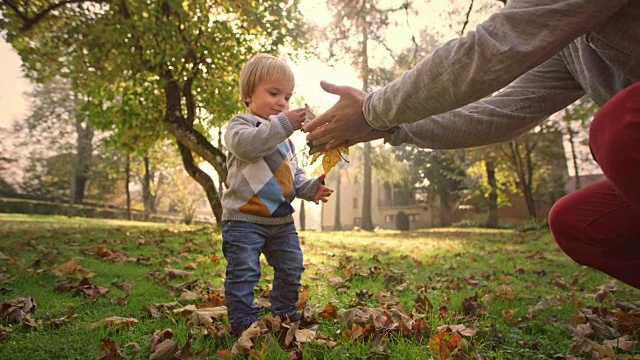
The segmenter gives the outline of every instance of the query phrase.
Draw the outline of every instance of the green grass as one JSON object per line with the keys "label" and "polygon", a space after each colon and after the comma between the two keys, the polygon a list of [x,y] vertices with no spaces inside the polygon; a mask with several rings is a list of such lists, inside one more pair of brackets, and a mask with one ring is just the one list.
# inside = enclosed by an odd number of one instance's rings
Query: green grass
{"label": "green grass", "polygon": [[[476,330],[476,334],[465,338],[469,350],[490,359],[548,359],[558,354],[589,359],[590,355],[571,352],[572,336],[568,326],[578,307],[617,311],[614,301],[639,302],[640,291],[618,282],[617,290],[600,302],[593,297],[599,286],[611,280],[608,276],[576,264],[557,248],[547,231],[523,232],[466,228],[411,231],[345,232],[300,232],[306,257],[303,283],[309,287],[308,305],[314,308],[319,322],[318,333],[333,339],[338,345],[330,347],[313,342],[304,344],[304,359],[356,359],[375,358],[430,359],[429,339],[437,335],[439,326],[463,324]],[[204,296],[222,289],[225,262],[222,256],[220,233],[214,228],[61,217],[0,214],[0,251],[10,259],[0,260],[0,304],[19,297],[33,297],[38,307],[31,317],[40,324],[35,330],[0,319],[0,328],[7,336],[0,344],[0,359],[96,359],[103,338],[110,338],[116,342],[125,358],[149,359],[149,344],[155,331],[170,328],[181,347],[190,336],[192,352],[209,349],[208,358],[215,359],[218,351],[231,349],[236,339],[227,335],[220,337],[206,335],[184,318],[176,315],[153,318],[142,310],[143,306],[179,300],[170,287],[199,278],[194,291]],[[374,336],[352,340],[345,335],[350,330],[336,319],[324,319],[317,315],[330,302],[340,310],[376,308],[398,309],[396,304],[380,304],[378,297],[383,293],[393,296],[408,313],[414,311],[416,296],[428,297],[434,309],[422,315],[428,329],[404,336],[396,330],[384,331],[382,345],[375,346]],[[95,302],[67,291],[57,292],[53,290],[62,280],[53,271],[72,259],[94,276],[88,280],[93,284],[108,288],[109,292]],[[98,326],[88,331],[89,326],[111,316],[136,318],[137,325],[126,329]],[[263,337],[265,359],[288,359],[290,349],[282,349],[273,338]],[[164,268],[184,269],[186,264],[198,264],[188,278],[166,278]],[[479,314],[464,314],[464,300],[476,295],[482,310]],[[109,300],[126,294],[115,285],[124,283],[132,285],[127,304],[114,304]],[[125,255],[121,260],[105,260],[95,252],[98,246]],[[71,306],[74,317],[55,327],[44,325],[50,320],[63,317]],[[549,296],[555,296],[553,305],[541,310],[531,311],[532,307]],[[265,265],[259,287],[268,288],[273,271]],[[620,358],[640,356],[640,345],[636,345],[628,352],[617,351]],[[70,273],[66,278],[70,284],[77,285],[84,273]],[[337,287],[329,281],[338,275],[345,281]],[[592,341],[601,345],[605,338],[594,336]],[[141,350],[135,355],[134,346],[128,343],[136,343]],[[637,342],[637,330],[629,335]]]}

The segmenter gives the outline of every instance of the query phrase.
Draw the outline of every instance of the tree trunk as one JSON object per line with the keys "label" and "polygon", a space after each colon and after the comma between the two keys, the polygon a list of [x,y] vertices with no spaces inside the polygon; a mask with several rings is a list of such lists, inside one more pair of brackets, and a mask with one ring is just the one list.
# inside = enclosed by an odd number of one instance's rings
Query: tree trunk
{"label": "tree trunk", "polygon": [[[218,149],[223,150],[222,137],[222,126],[218,126]],[[218,191],[221,197],[224,190],[224,182],[222,178],[218,176]]]}
{"label": "tree trunk", "polygon": [[511,141],[510,144],[512,159],[515,168],[518,176],[520,190],[522,191],[530,218],[537,220],[537,215],[534,197],[533,196],[532,183],[530,182],[532,169],[527,169],[527,165],[524,163],[517,144],[515,141]]}
{"label": "tree trunk", "polygon": [[451,210],[449,202],[449,191],[444,187],[439,188],[440,212],[439,211],[440,218],[440,227],[447,227],[451,226],[452,222],[451,217]]}
{"label": "tree trunk", "polygon": [[336,201],[334,219],[334,225],[333,230],[339,231],[343,230],[343,228],[341,222],[341,214],[340,210],[341,200],[341,176],[340,171],[337,171],[337,182],[335,190],[335,197]]}
{"label": "tree trunk", "polygon": [[581,185],[580,176],[578,162],[577,153],[575,143],[575,133],[571,127],[571,121],[569,115],[569,111],[565,109],[565,123],[566,131],[568,135],[568,138],[570,146],[572,161],[573,169],[574,167],[575,190],[581,189]]}
{"label": "tree trunk", "polygon": [[300,202],[300,213],[299,215],[300,229],[304,231],[305,229],[306,231],[306,222],[305,205],[305,201],[301,199]]}
{"label": "tree trunk", "polygon": [[217,224],[222,224],[222,213],[221,200],[215,184],[211,177],[199,168],[195,162],[191,153],[182,143],[178,143],[179,148],[183,163],[184,166],[187,172],[195,181],[199,183],[204,190],[214,214]]}
{"label": "tree trunk", "polygon": [[498,225],[498,204],[497,202],[498,198],[497,183],[495,175],[495,166],[493,160],[485,160],[485,168],[487,175],[488,182],[490,189],[488,199],[488,213],[487,226],[491,228],[496,228]]}
{"label": "tree trunk", "polygon": [[155,213],[154,205],[154,201],[151,188],[151,181],[150,166],[149,157],[146,155],[143,156],[144,168],[144,172],[142,184],[143,201],[144,209],[144,219],[147,220],[149,219],[151,213]]}
{"label": "tree trunk", "polygon": [[130,180],[130,154],[127,153],[126,157],[125,170],[125,182],[126,202],[126,206],[127,216],[128,220],[132,220],[131,205],[131,197],[129,184]]}
{"label": "tree trunk", "polygon": [[190,123],[183,114],[181,91],[169,68],[165,68],[162,75],[165,81],[164,90],[166,101],[166,112],[164,120],[168,130],[175,136],[179,146],[185,169],[192,178],[201,185],[204,190],[217,223],[221,225],[222,209],[219,194],[211,177],[197,166],[193,158],[192,151],[203,158],[213,166],[222,182],[226,183],[227,174],[225,154],[215,147],[200,133],[193,128],[193,119],[195,112],[189,86],[189,81],[185,85],[184,94]]}
{"label": "tree trunk", "polygon": [[88,123],[83,126],[83,122],[76,112],[74,115],[75,119],[75,126],[77,139],[76,142],[76,153],[73,162],[73,166],[71,184],[70,202],[73,204],[81,204],[84,200],[86,186],[91,168],[93,145],[92,147],[92,142],[94,135],[94,130]]}
{"label": "tree trunk", "polygon": [[372,231],[374,230],[374,225],[372,219],[372,177],[371,154],[371,144],[368,142],[364,144],[364,169],[363,192],[362,227],[363,230]]}
{"label": "tree trunk", "polygon": [[[363,196],[361,220],[361,229],[368,231],[374,231],[374,226],[372,216],[372,178],[371,149],[371,143],[367,141],[364,145],[363,156],[364,154],[364,163]],[[368,29],[366,26],[362,28],[362,65],[363,87],[363,91],[368,92],[369,90],[369,78],[368,55]]]}

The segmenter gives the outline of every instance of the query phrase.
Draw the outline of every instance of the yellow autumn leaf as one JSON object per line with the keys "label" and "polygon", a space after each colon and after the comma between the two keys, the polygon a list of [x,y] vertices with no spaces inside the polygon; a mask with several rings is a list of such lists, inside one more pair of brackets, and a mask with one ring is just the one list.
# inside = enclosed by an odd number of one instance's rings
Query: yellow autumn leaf
{"label": "yellow autumn leaf", "polygon": [[[342,155],[349,155],[349,148],[345,146],[341,146],[327,151],[321,151],[313,152],[311,159],[310,164],[312,164],[322,155],[322,164],[324,173],[326,174],[342,160],[346,160]],[[304,125],[316,117],[308,104],[305,104],[305,116]]]}
{"label": "yellow autumn leaf", "polygon": [[322,164],[324,173],[328,174],[331,169],[337,165],[340,161],[345,158],[341,154],[348,155],[350,150],[345,146],[340,146],[340,147],[332,149],[325,151],[321,151],[317,152],[312,155],[311,164],[315,162],[322,155]]}

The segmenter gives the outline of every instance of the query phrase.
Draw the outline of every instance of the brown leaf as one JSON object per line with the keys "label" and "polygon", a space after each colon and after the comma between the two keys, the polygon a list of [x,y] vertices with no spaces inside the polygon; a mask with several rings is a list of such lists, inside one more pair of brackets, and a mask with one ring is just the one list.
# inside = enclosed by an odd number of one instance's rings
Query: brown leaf
{"label": "brown leaf", "polygon": [[65,322],[67,322],[69,318],[70,319],[77,316],[77,315],[73,313],[73,309],[70,305],[67,310],[67,314],[66,315],[62,317],[57,319],[53,319],[46,322],[43,324],[46,326],[56,327],[61,325]]}
{"label": "brown leaf", "polygon": [[176,353],[172,359],[179,360],[200,360],[208,353],[209,349],[205,349],[200,351],[195,354],[192,353],[191,348],[191,337],[189,337],[186,342],[184,346]]}
{"label": "brown leaf", "polygon": [[162,329],[164,330],[159,330],[155,331],[150,342],[150,353],[154,353],[156,350],[158,345],[164,341],[168,339],[172,339],[173,335],[173,333],[171,329]]}
{"label": "brown leaf", "polygon": [[97,356],[96,360],[124,360],[123,356],[120,352],[117,345],[113,340],[109,338],[104,338],[106,339],[102,339],[100,350]]}
{"label": "brown leaf", "polygon": [[295,332],[295,338],[297,342],[304,343],[309,342],[315,339],[316,333],[317,332],[311,329],[300,329]]}
{"label": "brown leaf", "polygon": [[155,351],[150,354],[149,360],[172,360],[175,358],[175,354],[179,351],[179,347],[178,343],[171,339],[166,339],[160,343],[155,346]]}
{"label": "brown leaf", "polygon": [[101,325],[108,326],[112,326],[118,329],[122,329],[129,328],[135,326],[138,322],[138,320],[134,318],[127,318],[114,316],[112,317],[106,318],[99,322],[91,324],[86,327],[89,329],[93,329]]}
{"label": "brown leaf", "polygon": [[170,278],[182,277],[186,277],[191,275],[192,273],[188,271],[170,268],[165,268],[164,271],[168,274]]}
{"label": "brown leaf", "polygon": [[329,303],[327,303],[327,304],[323,310],[318,314],[325,319],[330,320],[334,320],[337,316],[337,309],[333,304]]}
{"label": "brown leaf", "polygon": [[416,304],[415,311],[419,313],[423,313],[427,312],[430,313],[433,309],[434,307],[430,300],[429,300],[427,296],[421,297],[423,296],[419,295],[413,300]]}
{"label": "brown leaf", "polygon": [[242,333],[240,337],[236,343],[232,348],[231,353],[234,355],[243,353],[247,353],[252,349],[253,345],[252,339],[257,337],[261,334],[261,330],[257,322],[252,324],[249,328]]}
{"label": "brown leaf", "polygon": [[225,305],[225,298],[223,293],[213,293],[209,295],[208,294],[206,301],[208,305],[213,306],[218,306]]}
{"label": "brown leaf", "polygon": [[[433,336],[428,340],[428,345],[431,355],[437,359],[446,360],[451,358],[450,356],[457,350],[466,346],[466,342],[458,332],[444,331]],[[456,359],[459,357],[453,357]],[[464,360],[464,357],[460,358]]]}
{"label": "brown leaf", "polygon": [[288,348],[291,344],[294,338],[295,338],[296,332],[298,329],[298,324],[296,323],[292,323],[294,324],[290,324],[290,326],[286,334],[284,341],[285,348]]}
{"label": "brown leaf", "polygon": [[306,305],[308,301],[309,297],[309,286],[307,285],[302,285],[299,290],[298,300],[296,304],[297,309],[303,309]]}
{"label": "brown leaf", "polygon": [[613,348],[617,348],[626,352],[630,352],[633,348],[634,346],[637,342],[632,340],[631,336],[627,335],[625,335],[617,339],[610,340],[606,340],[602,343]]}
{"label": "brown leaf", "polygon": [[597,316],[593,314],[584,314],[592,328],[594,329],[597,334],[606,338],[606,339],[610,339],[619,337],[619,332],[604,323],[604,321]]}
{"label": "brown leaf", "polygon": [[354,324],[353,324],[350,329],[346,330],[344,333],[343,337],[345,340],[352,341],[362,336],[364,332],[364,330],[361,326]]}
{"label": "brown leaf", "polygon": [[463,310],[463,314],[466,315],[475,316],[479,314],[485,314],[486,310],[483,305],[479,303],[477,291],[474,296],[468,297],[463,300],[463,304],[462,306]]}
{"label": "brown leaf", "polygon": [[1,319],[10,324],[17,324],[22,323],[28,320],[31,321],[28,315],[35,312],[37,308],[37,306],[34,299],[31,296],[27,298],[19,297],[4,303],[0,307],[0,319]]}

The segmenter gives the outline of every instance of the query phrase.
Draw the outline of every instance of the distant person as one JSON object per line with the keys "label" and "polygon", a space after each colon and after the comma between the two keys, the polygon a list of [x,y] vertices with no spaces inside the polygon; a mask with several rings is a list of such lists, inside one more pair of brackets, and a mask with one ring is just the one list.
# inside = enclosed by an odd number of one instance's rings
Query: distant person
{"label": "distant person", "polygon": [[607,179],[566,195],[554,205],[549,216],[549,225],[558,245],[576,262],[602,271],[636,288],[640,288],[640,82],[640,1],[608,0],[509,0],[505,6],[468,34],[443,45],[401,77],[369,95],[352,87],[320,83],[326,91],[340,96],[338,103],[303,127],[312,146],[327,149],[382,138],[391,145],[409,144],[436,149],[462,148],[498,143],[512,139],[530,130],[554,113],[566,107],[587,94],[601,107],[590,128],[590,148]]}
{"label": "distant person", "polygon": [[305,118],[305,108],[289,110],[289,103],[295,84],[293,73],[283,61],[267,54],[258,54],[246,63],[240,72],[240,87],[241,97],[248,109],[248,113],[235,115],[228,124],[224,139],[229,152],[227,160],[229,188],[222,197],[223,214],[222,219],[223,252],[227,262],[225,285],[225,297],[232,333],[239,334],[257,320],[259,307],[253,304],[255,287],[260,279],[260,253],[264,254],[268,263],[274,268],[274,278],[270,296],[271,312],[283,320],[298,321],[301,317],[296,308],[303,265],[303,255],[292,215],[294,211],[291,202],[297,197],[317,203],[321,201],[326,202],[333,190],[322,184],[325,174],[315,179],[307,179],[303,170],[297,164],[293,143],[288,139],[294,131],[300,129]]}

